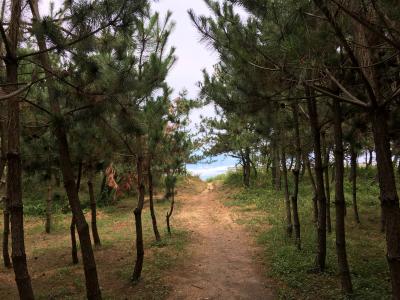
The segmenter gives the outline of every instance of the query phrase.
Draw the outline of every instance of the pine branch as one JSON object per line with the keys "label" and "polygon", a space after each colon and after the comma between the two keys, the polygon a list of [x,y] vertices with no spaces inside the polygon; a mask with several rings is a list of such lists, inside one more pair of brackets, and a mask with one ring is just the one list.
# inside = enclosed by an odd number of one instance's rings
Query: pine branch
{"label": "pine branch", "polygon": [[[34,52],[28,53],[17,57],[17,61],[28,57],[34,56],[52,51],[60,48],[64,49],[75,44],[80,42],[94,35],[108,27],[114,24],[118,19],[122,13],[124,9],[127,0],[124,0],[124,1],[116,17],[104,25],[93,31],[78,38],[63,45],[58,45]],[[33,0],[29,0],[30,3]]]}
{"label": "pine branch", "polygon": [[11,98],[19,95],[25,91],[29,89],[35,84],[46,79],[48,77],[43,77],[28,84],[8,94],[5,94],[3,90],[0,87],[0,94],[2,94],[2,96],[0,96],[0,101],[2,101],[7,100]]}

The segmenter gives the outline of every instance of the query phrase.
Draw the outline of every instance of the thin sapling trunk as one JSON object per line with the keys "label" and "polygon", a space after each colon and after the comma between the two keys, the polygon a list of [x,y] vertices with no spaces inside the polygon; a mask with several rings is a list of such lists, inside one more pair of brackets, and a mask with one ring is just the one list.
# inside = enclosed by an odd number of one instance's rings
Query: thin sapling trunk
{"label": "thin sapling trunk", "polygon": [[153,177],[151,163],[151,159],[149,159],[148,168],[148,184],[149,188],[148,192],[149,192],[150,211],[152,222],[153,231],[156,239],[156,241],[161,241],[161,237],[158,228],[157,224],[157,220],[154,206],[153,191]]}
{"label": "thin sapling trunk", "polygon": [[281,162],[283,172],[284,184],[285,197],[286,217],[286,232],[289,238],[290,237],[292,236],[293,228],[291,212],[291,207],[289,191],[288,178],[288,174],[286,162],[286,156],[285,151],[286,150],[282,149]]}

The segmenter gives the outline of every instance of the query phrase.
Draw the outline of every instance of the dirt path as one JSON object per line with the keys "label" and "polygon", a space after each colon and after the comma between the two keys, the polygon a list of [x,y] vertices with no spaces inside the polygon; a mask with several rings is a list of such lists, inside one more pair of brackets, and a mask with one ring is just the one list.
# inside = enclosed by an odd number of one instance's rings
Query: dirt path
{"label": "dirt path", "polygon": [[247,232],[239,225],[234,222],[228,209],[219,202],[219,191],[205,189],[204,191],[181,202],[183,206],[177,216],[180,222],[192,231],[193,240],[189,248],[189,258],[180,269],[172,274],[168,281],[173,286],[173,290],[168,299],[275,299],[272,289],[268,285],[268,281],[262,274],[261,266],[254,259],[257,250]]}

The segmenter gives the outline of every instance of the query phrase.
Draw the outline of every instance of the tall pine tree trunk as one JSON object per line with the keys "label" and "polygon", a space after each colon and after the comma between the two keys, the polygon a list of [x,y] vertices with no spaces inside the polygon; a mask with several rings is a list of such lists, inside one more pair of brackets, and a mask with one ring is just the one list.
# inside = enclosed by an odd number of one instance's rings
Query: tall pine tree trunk
{"label": "tall pine tree trunk", "polygon": [[[76,233],[76,223],[74,217],[74,216],[72,213],[70,227],[71,247],[71,255],[73,264],[78,264],[79,262],[77,246]],[[80,186],[81,182],[82,170],[83,164],[81,160],[79,163],[77,178],[76,186],[78,194],[79,194]]]}
{"label": "tall pine tree trunk", "polygon": [[369,114],[372,121],[373,132],[380,189],[380,196],[382,209],[385,222],[385,228],[387,251],[387,259],[389,266],[391,277],[392,291],[394,299],[400,299],[400,215],[399,200],[397,192],[392,160],[387,123],[387,112],[383,108],[378,108]]}
{"label": "tall pine tree trunk", "polygon": [[285,152],[284,147],[282,147],[281,162],[283,173],[284,183],[285,197],[286,217],[287,228],[286,231],[288,236],[291,237],[292,235],[293,229],[291,211],[291,207],[289,191],[288,176],[286,161],[286,156]]}
{"label": "tall pine tree trunk", "polygon": [[10,257],[9,252],[9,244],[10,224],[9,201],[6,195],[2,200],[3,200],[3,237],[2,246],[3,262],[5,267],[7,268],[11,268],[12,266]]}
{"label": "tall pine tree trunk", "polygon": [[298,209],[298,200],[299,182],[301,162],[301,151],[300,130],[298,116],[298,105],[293,102],[292,107],[294,124],[295,132],[296,158],[295,167],[293,171],[294,185],[293,194],[291,198],[292,207],[293,213],[293,219],[295,235],[296,245],[299,250],[301,249],[301,238],[300,223]]}
{"label": "tall pine tree trunk", "polygon": [[156,241],[161,241],[161,237],[158,228],[157,224],[157,220],[155,212],[153,194],[153,178],[152,169],[151,162],[152,164],[151,158],[149,158],[148,169],[148,184],[149,188],[148,192],[149,192],[150,211],[152,222],[153,231],[156,239]]}
{"label": "tall pine tree trunk", "polygon": [[311,164],[309,159],[308,154],[306,154],[304,163],[306,166],[307,170],[310,180],[310,182],[314,192],[312,200],[313,204],[313,222],[317,224],[318,220],[318,209],[317,194],[317,190],[315,182],[313,173],[311,168]]}
{"label": "tall pine tree trunk", "polygon": [[91,215],[91,226],[93,241],[95,246],[100,246],[101,244],[97,226],[97,208],[96,199],[94,194],[93,181],[93,175],[92,170],[89,170],[88,175],[88,180],[87,182],[90,201]]}
{"label": "tall pine tree trunk", "polygon": [[[9,204],[9,200],[6,195],[2,197],[3,205],[3,238],[2,245],[3,263],[6,268],[12,268],[9,252],[9,243],[10,223]],[[2,192],[7,190],[6,185],[3,186],[2,180],[4,175],[7,161],[6,154],[7,156],[6,132],[5,120],[0,120],[0,132],[1,136],[0,147],[0,155],[1,153],[0,162],[0,184]]]}
{"label": "tall pine tree trunk", "polygon": [[308,97],[307,101],[310,120],[310,125],[312,133],[314,150],[315,162],[316,191],[317,200],[318,204],[318,212],[317,239],[318,243],[317,247],[316,266],[318,270],[322,272],[325,270],[326,256],[326,200],[324,184],[323,170],[323,166],[321,154],[320,127],[318,119],[318,115],[317,106],[315,98],[312,98],[310,92],[308,88],[306,88]]}
{"label": "tall pine tree trunk", "polygon": [[[97,273],[97,268],[91,242],[89,228],[82,210],[74,175],[72,162],[70,156],[66,130],[59,100],[57,93],[53,84],[52,69],[49,57],[47,50],[44,36],[40,33],[36,33],[39,50],[43,51],[39,56],[40,61],[43,66],[48,77],[46,82],[49,96],[50,106],[51,112],[57,120],[54,131],[57,141],[59,153],[60,167],[63,177],[64,185],[77,229],[80,243],[85,276],[86,292],[88,299],[102,299]],[[40,22],[40,17],[37,0],[29,0],[29,4],[31,8],[33,19],[33,23]]]}
{"label": "tall pine tree trunk", "polygon": [[[22,196],[22,173],[20,147],[20,101],[17,95],[8,99],[8,118],[7,147],[7,160],[8,164],[7,181],[7,196],[9,204],[12,244],[12,260],[15,277],[20,299],[34,299],[33,291],[31,281],[28,270],[25,250],[24,235],[23,205]],[[6,69],[6,83],[11,84],[5,88],[6,92],[10,93],[16,90],[18,86],[18,67],[17,54],[18,40],[20,33],[20,22],[22,1],[18,0],[13,0],[11,3],[11,16],[8,31],[9,35],[7,41],[8,45],[5,59]]]}
{"label": "tall pine tree trunk", "polygon": [[327,225],[327,232],[330,233],[332,232],[331,218],[330,209],[330,190],[329,169],[329,158],[330,150],[327,145],[326,140],[326,134],[327,133],[323,132],[321,134],[323,153],[324,175],[325,182],[326,200],[326,213],[327,221],[326,219]]}
{"label": "tall pine tree trunk", "polygon": [[335,200],[336,222],[335,226],[336,236],[336,248],[339,272],[341,281],[342,291],[347,294],[352,293],[352,285],[347,256],[346,247],[345,224],[345,211],[344,190],[343,186],[344,178],[344,167],[343,163],[344,157],[342,131],[342,117],[340,101],[334,100],[334,128],[335,150],[334,154],[335,156]]}
{"label": "tall pine tree trunk", "polygon": [[357,151],[356,153],[354,142],[350,142],[351,166],[351,172],[352,192],[352,197],[354,216],[357,223],[360,223],[359,212],[358,214],[357,195]]}
{"label": "tall pine tree trunk", "polygon": [[137,206],[134,211],[136,232],[136,249],[137,255],[133,273],[132,276],[132,281],[137,281],[140,279],[143,265],[144,255],[143,231],[142,224],[142,211],[144,204],[145,193],[144,174],[143,169],[144,159],[142,151],[142,136],[137,136],[138,153],[137,156],[137,170],[138,192],[138,201]]}
{"label": "tall pine tree trunk", "polygon": [[[7,152],[6,133],[7,135],[6,121],[4,120],[0,120],[0,169],[0,183],[3,178],[6,167],[7,161]],[[2,114],[0,118],[6,118],[6,116]],[[5,110],[5,107],[2,106],[0,109]]]}
{"label": "tall pine tree trunk", "polygon": [[48,189],[46,203],[46,213],[45,230],[48,235],[51,231],[51,225],[52,207],[52,195],[53,197],[52,191],[52,187],[51,174],[50,177],[48,181]]}

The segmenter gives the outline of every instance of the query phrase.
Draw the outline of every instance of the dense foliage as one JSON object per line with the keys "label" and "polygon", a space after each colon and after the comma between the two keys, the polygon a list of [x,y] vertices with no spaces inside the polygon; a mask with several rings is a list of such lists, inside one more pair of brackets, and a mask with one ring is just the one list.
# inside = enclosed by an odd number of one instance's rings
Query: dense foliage
{"label": "dense foliage", "polygon": [[[218,52],[220,59],[212,74],[204,73],[201,95],[206,103],[214,102],[219,112],[217,119],[208,119],[204,125],[205,141],[210,143],[209,152],[213,154],[225,153],[237,157],[243,167],[243,179],[245,186],[250,186],[249,177],[260,168],[272,170],[272,183],[276,190],[283,189],[285,193],[287,234],[291,237],[293,230],[298,251],[302,248],[301,225],[306,222],[298,210],[298,198],[302,175],[308,172],[313,188],[313,219],[317,225],[315,271],[323,273],[331,254],[327,252],[327,234],[335,227],[338,268],[343,292],[347,295],[353,293],[351,269],[347,259],[345,218],[344,167],[346,156],[350,158],[351,170],[353,214],[358,223],[362,222],[357,203],[357,167],[366,154],[365,167],[370,167],[374,156],[377,169],[377,179],[379,183],[382,214],[381,223],[386,238],[387,260],[391,276],[392,292],[395,299],[400,298],[400,218],[399,201],[394,170],[398,167],[398,126],[394,124],[399,116],[399,38],[398,29],[399,7],[392,1],[338,1],[334,0],[296,1],[274,1],[262,0],[240,1],[230,0],[220,1],[204,0],[212,12],[211,16],[196,15],[194,11],[189,12],[194,24],[202,36],[202,40]],[[331,180],[334,180],[335,226],[331,220]]]}

